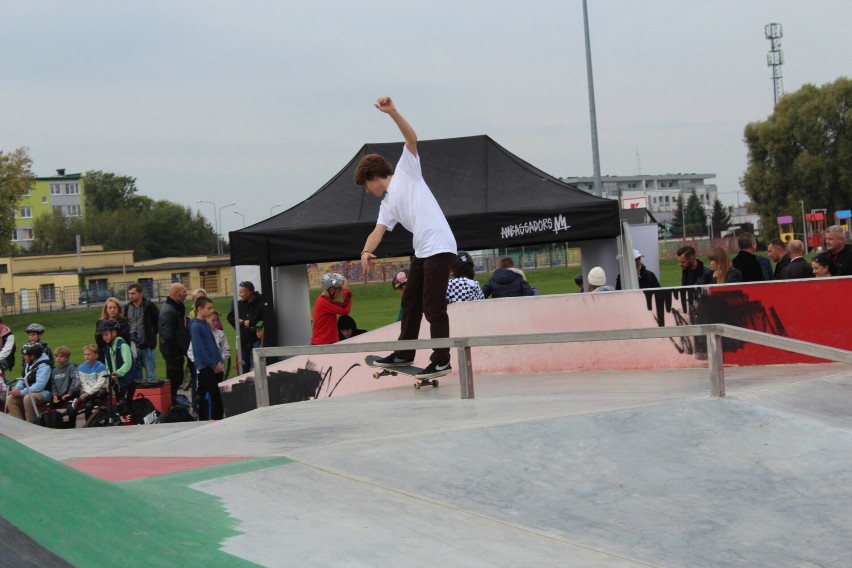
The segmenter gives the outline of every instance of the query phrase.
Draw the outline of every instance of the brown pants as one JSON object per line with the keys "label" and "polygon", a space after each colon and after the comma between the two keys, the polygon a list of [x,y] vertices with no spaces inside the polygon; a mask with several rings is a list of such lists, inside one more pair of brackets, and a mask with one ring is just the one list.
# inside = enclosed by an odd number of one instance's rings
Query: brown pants
{"label": "brown pants", "polygon": [[24,397],[14,397],[8,394],[6,401],[8,413],[12,416],[21,419],[25,419],[29,422],[36,422],[37,416],[33,404],[34,399],[36,407],[46,402],[40,393],[25,394]]}
{"label": "brown pants", "polygon": [[[450,253],[442,253],[423,259],[412,256],[409,275],[403,293],[401,303],[403,312],[399,339],[418,339],[421,321],[424,316],[430,325],[431,338],[449,338],[449,320],[447,312],[447,289],[450,271],[457,255]],[[450,348],[433,349],[430,360],[439,365],[444,365],[450,362]],[[414,357],[414,351],[397,351],[397,356]]]}

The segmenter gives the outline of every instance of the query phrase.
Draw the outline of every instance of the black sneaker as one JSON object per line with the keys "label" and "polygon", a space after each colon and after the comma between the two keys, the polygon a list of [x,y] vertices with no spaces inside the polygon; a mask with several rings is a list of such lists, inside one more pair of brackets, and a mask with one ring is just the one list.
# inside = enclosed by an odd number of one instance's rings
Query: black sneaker
{"label": "black sneaker", "polygon": [[398,367],[409,366],[413,364],[414,359],[412,358],[401,357],[393,353],[387,357],[381,358],[374,361],[373,365],[381,367]]}
{"label": "black sneaker", "polygon": [[437,365],[436,363],[432,362],[420,373],[415,374],[415,378],[419,380],[427,380],[449,374],[452,369],[450,363],[443,365]]}

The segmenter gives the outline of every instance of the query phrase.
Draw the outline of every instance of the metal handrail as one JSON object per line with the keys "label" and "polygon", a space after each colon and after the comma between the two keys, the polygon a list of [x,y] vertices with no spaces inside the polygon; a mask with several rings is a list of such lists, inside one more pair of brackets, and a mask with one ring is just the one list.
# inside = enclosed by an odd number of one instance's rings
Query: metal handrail
{"label": "metal handrail", "polygon": [[423,349],[428,348],[457,348],[458,358],[461,399],[474,398],[471,347],[486,347],[597,341],[607,341],[698,336],[706,336],[707,340],[711,396],[725,397],[723,350],[721,342],[723,337],[847,364],[852,364],[852,351],[827,346],[725,324],[703,324],[682,326],[547,333],[495,335],[448,338],[341,343],[329,345],[315,345],[257,348],[253,350],[257,378],[255,385],[258,407],[269,406],[268,378],[266,363],[266,357],[289,357],[299,355],[313,355]]}

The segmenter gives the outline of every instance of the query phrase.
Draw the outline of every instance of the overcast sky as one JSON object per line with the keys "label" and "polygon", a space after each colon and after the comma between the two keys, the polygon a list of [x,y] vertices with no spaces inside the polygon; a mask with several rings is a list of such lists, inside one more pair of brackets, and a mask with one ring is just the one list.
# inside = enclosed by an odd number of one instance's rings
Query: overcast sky
{"label": "overcast sky", "polygon": [[[298,203],[342,169],[363,143],[401,140],[391,120],[371,106],[376,97],[389,94],[422,139],[488,134],[510,151],[556,177],[593,175],[581,0],[323,1],[76,1],[2,0],[0,15],[0,151],[28,146],[36,175],[101,170],[136,177],[140,194],[185,204],[213,219],[213,205],[195,203],[200,199],[214,202],[221,211],[224,233],[242,227],[242,212],[247,226]],[[763,27],[772,21],[783,24],[784,84],[788,93],[807,83],[821,85],[850,73],[852,0],[588,0],[602,174],[606,175],[660,174],[674,172],[714,173],[722,201],[735,205],[746,158],[742,135],[745,124],[770,115],[774,102]]]}

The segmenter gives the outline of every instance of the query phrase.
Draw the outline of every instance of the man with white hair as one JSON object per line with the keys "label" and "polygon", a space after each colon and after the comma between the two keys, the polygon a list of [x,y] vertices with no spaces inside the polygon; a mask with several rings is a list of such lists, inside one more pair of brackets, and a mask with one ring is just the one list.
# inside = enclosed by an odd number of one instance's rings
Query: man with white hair
{"label": "man with white hair", "polygon": [[834,263],[836,267],[836,276],[842,276],[852,275],[852,244],[846,244],[846,235],[841,226],[833,225],[826,230],[825,242],[828,256]]}
{"label": "man with white hair", "polygon": [[805,260],[803,255],[805,251],[804,243],[800,240],[791,240],[787,246],[787,251],[790,258],[789,264],[782,269],[779,275],[779,279],[784,280],[791,279],[810,278],[815,277],[810,263]]}

